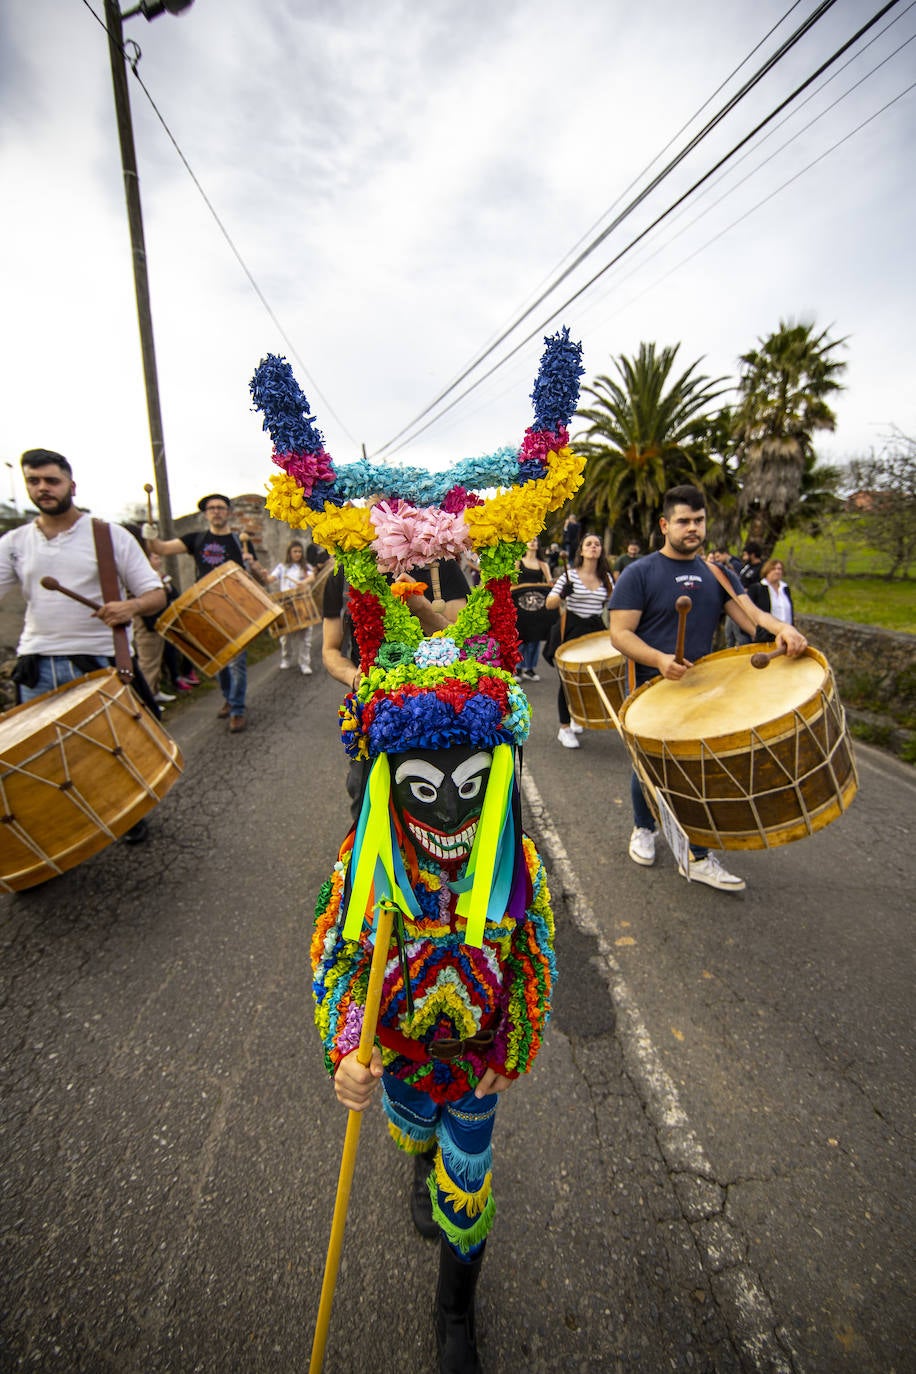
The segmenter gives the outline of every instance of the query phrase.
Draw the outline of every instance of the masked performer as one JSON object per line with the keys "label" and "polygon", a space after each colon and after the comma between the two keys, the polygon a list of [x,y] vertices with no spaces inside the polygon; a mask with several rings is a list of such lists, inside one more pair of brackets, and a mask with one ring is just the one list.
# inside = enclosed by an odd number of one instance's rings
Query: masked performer
{"label": "masked performer", "polygon": [[[583,461],[569,450],[566,424],[577,406],[580,350],[564,330],[548,341],[533,395],[536,417],[520,448],[457,463],[447,475],[360,462],[335,470],[286,361],[268,356],[257,369],[250,388],[274,443],[274,460],[284,471],[272,478],[268,510],[295,527],[308,527],[344,568],[363,675],[339,711],[346,752],[371,765],[360,814],[318,899],[312,949],[316,1019],[338,1098],[348,1109],[364,1110],[380,1082],[391,1136],[415,1160],[410,1210],[419,1231],[441,1242],[435,1320],[440,1372],[479,1372],[473,1298],[494,1211],[491,1141],[499,1095],[534,1063],[547,1022],[554,979],[553,922],[544,869],[533,843],[521,830],[515,753],[529,734],[529,703],[512,675],[520,656],[510,584],[527,541],[541,532],[547,512],[560,508],[580,485]],[[474,552],[482,577],[455,621],[427,637],[406,603],[424,589],[405,576],[406,570]],[[373,917],[383,899],[397,906],[371,1065],[356,1060],[373,945]]]}

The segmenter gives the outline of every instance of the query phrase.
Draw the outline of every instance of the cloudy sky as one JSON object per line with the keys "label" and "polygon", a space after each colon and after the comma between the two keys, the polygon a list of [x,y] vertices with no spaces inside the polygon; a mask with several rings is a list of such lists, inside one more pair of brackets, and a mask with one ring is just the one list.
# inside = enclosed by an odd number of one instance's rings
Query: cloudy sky
{"label": "cloudy sky", "polygon": [[[271,470],[269,442],[249,404],[248,379],[266,351],[289,356],[337,461],[375,452],[415,418],[533,299],[578,242],[644,185],[814,9],[814,0],[789,1],[663,0],[640,6],[618,0],[269,0],[199,0],[182,16],[127,20],[124,35],[143,49],[138,71],[283,332],[263,306],[136,80],[130,80],[173,512],[184,513],[208,490],[260,491]],[[702,356],[706,373],[735,375],[737,357],[786,317],[807,318],[849,340],[847,390],[837,403],[838,429],[819,449],[835,461],[878,445],[891,424],[916,433],[913,342],[916,90],[916,46],[916,8],[903,0],[808,95],[788,108],[789,117],[548,324],[569,323],[591,377],[646,340],[680,345],[684,366]],[[152,473],[122,183],[101,0],[8,0],[0,9],[0,284],[2,288],[0,443],[0,498],[23,497],[17,458],[26,446],[58,448],[75,464],[80,501],[111,517],[140,500]],[[878,1],[839,0],[819,23],[488,362],[536,330],[514,358],[396,457],[430,467],[519,441],[531,417],[529,396],[548,316],[720,159],[880,8]],[[717,96],[715,92],[775,24],[780,27]]]}

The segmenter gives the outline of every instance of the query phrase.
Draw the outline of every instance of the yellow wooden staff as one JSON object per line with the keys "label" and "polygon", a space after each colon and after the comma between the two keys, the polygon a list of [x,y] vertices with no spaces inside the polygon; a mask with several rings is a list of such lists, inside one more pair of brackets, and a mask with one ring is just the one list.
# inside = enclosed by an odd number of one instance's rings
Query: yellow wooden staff
{"label": "yellow wooden staff", "polygon": [[[339,1174],[337,1191],[308,1374],[321,1374],[341,1252],[363,1112],[349,1109]],[[375,1037],[385,968],[389,950],[395,904],[383,899],[380,903],[361,1033],[356,1060],[366,1068],[370,1064]]]}

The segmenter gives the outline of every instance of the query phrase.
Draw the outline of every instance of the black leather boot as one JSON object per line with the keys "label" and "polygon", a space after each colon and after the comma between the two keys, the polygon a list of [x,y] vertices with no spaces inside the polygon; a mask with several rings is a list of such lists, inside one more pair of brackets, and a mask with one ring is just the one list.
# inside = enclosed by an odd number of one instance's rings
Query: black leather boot
{"label": "black leather boot", "polygon": [[436,1300],[435,1324],[440,1374],[482,1374],[476,1343],[475,1312],[475,1292],[485,1247],[469,1262],[461,1261],[443,1237],[440,1242],[440,1264]]}
{"label": "black leather boot", "polygon": [[439,1234],[439,1229],[433,1217],[431,1198],[428,1185],[428,1180],[434,1166],[435,1146],[432,1151],[414,1156],[414,1170],[410,1196],[410,1207],[412,1219],[416,1228],[424,1238],[433,1239]]}

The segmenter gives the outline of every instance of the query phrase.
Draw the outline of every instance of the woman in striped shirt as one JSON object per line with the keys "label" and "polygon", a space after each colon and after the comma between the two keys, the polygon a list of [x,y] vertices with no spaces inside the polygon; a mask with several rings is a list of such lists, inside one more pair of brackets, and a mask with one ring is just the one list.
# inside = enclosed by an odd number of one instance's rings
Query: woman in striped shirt
{"label": "woman in striped shirt", "polygon": [[[559,608],[565,602],[566,616],[562,642],[605,630],[602,613],[609,603],[613,588],[613,583],[601,540],[597,535],[589,534],[581,540],[571,568],[561,574],[545,602],[549,609]],[[578,748],[581,727],[572,724],[568,705],[561,681],[558,692],[559,741],[565,748]]]}

